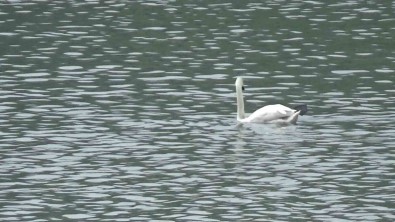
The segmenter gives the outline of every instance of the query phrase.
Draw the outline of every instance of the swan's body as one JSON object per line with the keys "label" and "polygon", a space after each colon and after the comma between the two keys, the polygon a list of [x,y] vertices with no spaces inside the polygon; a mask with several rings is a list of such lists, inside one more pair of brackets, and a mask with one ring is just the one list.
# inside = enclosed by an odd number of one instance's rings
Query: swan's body
{"label": "swan's body", "polygon": [[257,110],[247,117],[245,117],[244,107],[243,92],[244,87],[243,86],[243,80],[241,77],[237,77],[235,85],[236,86],[237,106],[237,119],[239,122],[246,123],[250,122],[253,123],[266,123],[270,122],[287,123],[294,124],[297,122],[299,115],[304,115],[307,111],[307,107],[304,105],[302,105],[293,109],[280,104],[272,105],[268,105],[261,108]]}

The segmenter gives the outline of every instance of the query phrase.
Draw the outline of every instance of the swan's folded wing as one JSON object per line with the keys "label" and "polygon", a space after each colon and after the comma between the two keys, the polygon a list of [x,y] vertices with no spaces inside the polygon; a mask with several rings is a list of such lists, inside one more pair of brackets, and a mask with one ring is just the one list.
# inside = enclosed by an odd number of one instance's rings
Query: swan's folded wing
{"label": "swan's folded wing", "polygon": [[278,104],[276,105],[269,105],[261,108],[257,110],[248,117],[250,123],[251,122],[268,122],[285,118],[291,116],[294,112],[295,111],[285,106]]}

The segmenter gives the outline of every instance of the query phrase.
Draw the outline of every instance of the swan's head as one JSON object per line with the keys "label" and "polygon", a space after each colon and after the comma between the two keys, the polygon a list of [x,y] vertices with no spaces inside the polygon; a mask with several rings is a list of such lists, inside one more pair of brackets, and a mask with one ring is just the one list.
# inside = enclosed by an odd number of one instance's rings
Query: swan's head
{"label": "swan's head", "polygon": [[235,84],[235,85],[237,89],[242,89],[244,92],[244,88],[243,81],[242,77],[237,77]]}

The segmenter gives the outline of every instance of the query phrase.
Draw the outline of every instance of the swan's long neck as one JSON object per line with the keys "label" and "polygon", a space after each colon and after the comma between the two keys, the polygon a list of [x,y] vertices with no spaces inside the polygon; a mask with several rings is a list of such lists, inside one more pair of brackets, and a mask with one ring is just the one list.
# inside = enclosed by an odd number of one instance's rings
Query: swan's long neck
{"label": "swan's long neck", "polygon": [[244,105],[242,89],[242,86],[238,85],[236,87],[237,108],[237,120],[241,120],[245,118]]}

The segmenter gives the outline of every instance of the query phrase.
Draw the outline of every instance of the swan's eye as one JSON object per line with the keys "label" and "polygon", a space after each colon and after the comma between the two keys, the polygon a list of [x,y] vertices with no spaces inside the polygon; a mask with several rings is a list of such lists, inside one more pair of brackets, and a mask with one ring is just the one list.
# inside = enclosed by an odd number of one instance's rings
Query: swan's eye
{"label": "swan's eye", "polygon": [[245,91],[245,87],[243,85],[242,87],[242,91]]}

